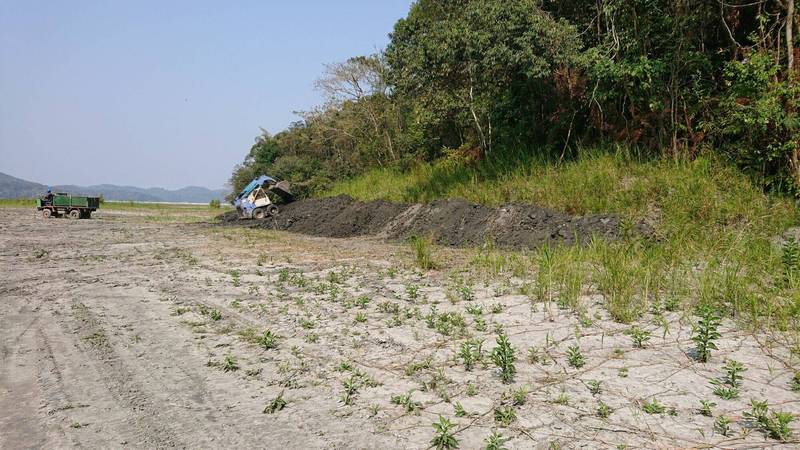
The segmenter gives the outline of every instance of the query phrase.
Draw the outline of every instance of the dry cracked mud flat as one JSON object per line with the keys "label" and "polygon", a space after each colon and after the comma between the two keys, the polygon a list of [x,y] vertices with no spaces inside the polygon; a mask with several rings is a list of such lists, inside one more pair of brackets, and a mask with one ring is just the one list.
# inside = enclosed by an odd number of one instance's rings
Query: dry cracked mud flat
{"label": "dry cracked mud flat", "polygon": [[[692,359],[691,317],[665,311],[658,322],[649,312],[637,325],[653,335],[644,348],[635,348],[626,326],[611,321],[602,306],[603,297],[587,286],[581,299],[589,314],[582,317],[553,303],[535,302],[521,292],[530,280],[509,275],[487,276],[473,264],[475,250],[435,249],[443,268],[423,273],[413,267],[409,246],[364,238],[328,239],[260,229],[226,228],[175,218],[152,217],[142,213],[101,211],[94,220],[39,219],[28,209],[0,209],[0,448],[429,448],[440,414],[452,422],[460,448],[481,448],[493,429],[507,438],[506,448],[796,448],[798,441],[779,442],[746,416],[752,399],[768,401],[771,410],[800,414],[800,394],[791,390],[793,356],[781,335],[747,333],[724,321],[719,349],[705,365]],[[517,354],[515,381],[503,384],[489,356],[499,327],[506,332]],[[727,358],[746,366],[738,398],[725,400],[712,393]],[[457,354],[466,340],[483,341],[483,358],[469,372]],[[585,362],[579,369],[569,364],[570,346],[578,346]],[[711,418],[700,413],[701,399],[715,403]],[[713,425],[722,415],[730,421],[727,435]],[[795,437],[800,434],[797,420],[789,425]],[[607,417],[598,417],[600,405],[607,405]],[[267,328],[277,337],[263,338]]]}

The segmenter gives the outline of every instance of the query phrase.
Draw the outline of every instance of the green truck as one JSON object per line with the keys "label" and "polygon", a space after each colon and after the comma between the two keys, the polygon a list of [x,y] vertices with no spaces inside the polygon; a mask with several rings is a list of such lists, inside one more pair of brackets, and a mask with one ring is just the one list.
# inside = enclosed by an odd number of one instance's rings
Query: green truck
{"label": "green truck", "polygon": [[43,218],[57,217],[66,216],[73,219],[87,219],[91,217],[91,213],[95,211],[99,208],[100,201],[99,197],[73,196],[67,193],[56,193],[51,196],[49,195],[41,199],[37,199],[37,210],[41,212]]}

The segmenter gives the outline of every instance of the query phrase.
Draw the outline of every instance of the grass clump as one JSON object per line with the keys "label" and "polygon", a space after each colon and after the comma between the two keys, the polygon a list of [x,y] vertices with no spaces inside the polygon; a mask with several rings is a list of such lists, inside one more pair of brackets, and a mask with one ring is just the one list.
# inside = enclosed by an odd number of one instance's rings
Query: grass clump
{"label": "grass clump", "polygon": [[430,238],[416,237],[412,237],[410,241],[414,254],[415,262],[418,268],[426,271],[436,269],[438,266],[433,257],[432,250],[433,243]]}

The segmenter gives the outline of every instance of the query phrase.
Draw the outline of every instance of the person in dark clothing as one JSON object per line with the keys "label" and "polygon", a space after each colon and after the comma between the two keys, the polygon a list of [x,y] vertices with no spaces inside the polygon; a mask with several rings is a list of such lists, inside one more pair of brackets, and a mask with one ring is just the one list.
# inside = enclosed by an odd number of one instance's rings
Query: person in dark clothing
{"label": "person in dark clothing", "polygon": [[51,191],[52,190],[48,190],[46,194],[42,197],[43,202],[48,205],[51,205],[53,201],[53,197],[54,197]]}

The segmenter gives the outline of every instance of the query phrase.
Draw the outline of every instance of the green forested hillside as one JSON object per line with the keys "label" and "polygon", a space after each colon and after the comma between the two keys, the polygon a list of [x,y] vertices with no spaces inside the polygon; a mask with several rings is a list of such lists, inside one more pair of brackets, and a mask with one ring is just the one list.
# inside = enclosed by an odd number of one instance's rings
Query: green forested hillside
{"label": "green forested hillside", "polygon": [[359,56],[328,66],[317,83],[327,101],[280,134],[260,136],[231,178],[235,188],[250,180],[254,174],[264,172],[297,182],[304,193],[320,192],[332,183],[375,167],[404,169],[448,155],[470,160],[547,157],[558,164],[599,143],[619,143],[649,155],[691,159],[708,152],[734,163],[758,185],[774,191],[794,193],[800,179],[797,143],[797,111],[798,93],[794,57],[796,21],[793,0],[733,0],[726,2],[690,0],[608,0],[586,1],[488,0],[419,1],[413,4],[407,16],[396,23],[388,47],[378,54]]}

